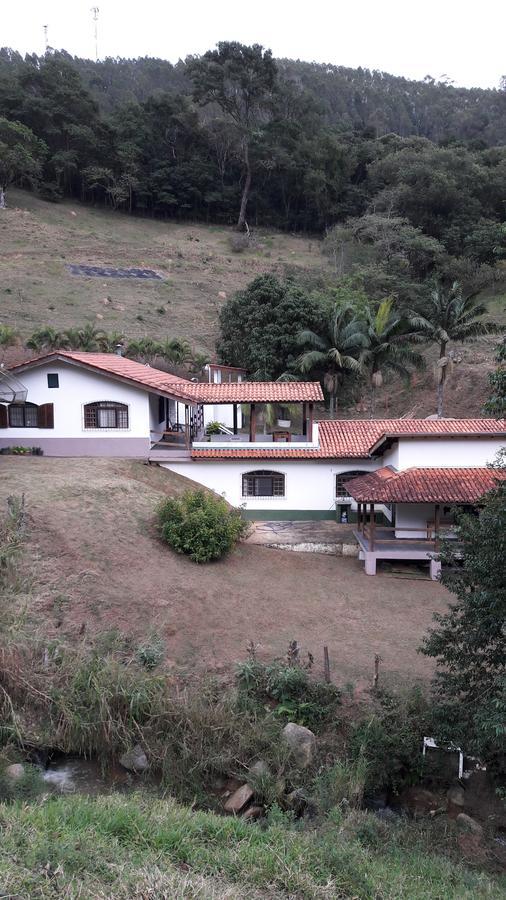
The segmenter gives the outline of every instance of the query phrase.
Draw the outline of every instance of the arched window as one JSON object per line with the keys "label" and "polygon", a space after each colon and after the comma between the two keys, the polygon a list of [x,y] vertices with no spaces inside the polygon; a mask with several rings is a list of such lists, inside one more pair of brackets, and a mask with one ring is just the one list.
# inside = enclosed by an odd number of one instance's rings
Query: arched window
{"label": "arched window", "polygon": [[242,474],[242,493],[243,497],[285,497],[285,475],[277,472],[262,470]]}
{"label": "arched window", "polygon": [[101,401],[84,405],[84,429],[128,429],[129,425],[128,405],[110,401]]}
{"label": "arched window", "polygon": [[24,427],[28,428],[32,427],[36,428],[39,427],[39,408],[36,404],[30,403],[19,404],[13,403],[8,406],[9,424],[10,427]]}
{"label": "arched window", "polygon": [[360,476],[369,474],[369,471],[359,470],[352,470],[343,472],[336,475],[336,497],[341,498],[347,498],[349,495],[346,486],[346,482],[352,479]]}

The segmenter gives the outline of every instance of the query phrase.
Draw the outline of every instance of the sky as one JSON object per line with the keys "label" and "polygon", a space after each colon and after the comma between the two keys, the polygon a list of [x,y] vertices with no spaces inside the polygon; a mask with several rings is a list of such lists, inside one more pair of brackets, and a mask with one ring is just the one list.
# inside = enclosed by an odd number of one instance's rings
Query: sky
{"label": "sky", "polygon": [[95,3],[98,8],[98,57],[113,56],[131,57],[146,56],[161,57],[174,63],[190,54],[201,54],[221,40],[236,40],[247,44],[258,43],[272,49],[274,56],[380,70],[416,79],[446,77],[459,86],[498,87],[501,76],[506,75],[506,0],[398,0],[254,0],[248,3],[237,0],[172,0],[9,0],[3,0],[0,30],[0,44],[20,51],[42,53],[45,47],[43,26],[47,24],[49,45],[75,55],[95,58],[95,45],[91,7]]}

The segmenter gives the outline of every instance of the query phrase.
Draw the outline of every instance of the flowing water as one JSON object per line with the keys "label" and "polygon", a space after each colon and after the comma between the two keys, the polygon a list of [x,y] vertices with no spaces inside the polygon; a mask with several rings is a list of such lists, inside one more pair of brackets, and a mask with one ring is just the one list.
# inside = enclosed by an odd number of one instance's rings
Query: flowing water
{"label": "flowing water", "polygon": [[145,783],[145,779],[128,772],[120,766],[110,767],[104,772],[96,760],[62,756],[52,760],[42,772],[42,779],[54,793],[76,793],[92,795],[108,793],[115,791],[129,791]]}

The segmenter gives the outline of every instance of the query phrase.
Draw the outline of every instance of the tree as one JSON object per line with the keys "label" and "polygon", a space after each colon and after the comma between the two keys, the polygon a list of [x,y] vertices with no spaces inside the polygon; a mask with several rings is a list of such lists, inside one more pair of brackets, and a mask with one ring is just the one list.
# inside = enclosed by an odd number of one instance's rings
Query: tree
{"label": "tree", "polygon": [[448,613],[435,615],[436,626],[424,640],[420,651],[436,660],[437,668],[434,687],[442,706],[440,713],[442,727],[451,728],[451,733],[444,736],[463,742],[468,750],[478,752],[488,762],[504,763],[504,745],[506,730],[506,481],[498,480],[497,487],[485,496],[478,515],[462,515],[459,520],[456,541],[444,541],[441,556],[443,564],[442,582],[457,599],[450,605]]}
{"label": "tree", "polygon": [[299,343],[307,348],[296,361],[301,373],[314,372],[323,373],[323,384],[330,397],[330,414],[334,419],[337,408],[337,399],[339,388],[346,373],[357,373],[361,371],[360,356],[366,344],[363,323],[356,315],[355,308],[351,304],[335,305],[329,317],[323,321],[318,331],[304,330],[298,334]]}
{"label": "tree", "polygon": [[219,559],[230,551],[247,529],[247,523],[242,519],[239,511],[229,507],[224,498],[199,490],[192,491],[188,490],[181,497],[168,499],[162,502],[158,509],[158,521],[161,537],[178,553],[185,554],[198,563],[204,563]]}
{"label": "tree", "polygon": [[0,117],[0,208],[5,207],[5,193],[9,185],[15,182],[27,184],[32,187],[38,182],[42,169],[42,164],[47,148],[43,141],[39,140],[31,130],[19,122],[9,121],[5,117]]}
{"label": "tree", "polygon": [[220,361],[224,364],[246,368],[253,380],[274,380],[287,371],[294,373],[296,369],[295,361],[300,354],[300,346],[296,336],[305,329],[316,330],[321,320],[322,310],[320,302],[290,280],[280,281],[274,275],[266,274],[257,277],[244,289],[225,302],[220,312],[220,336],[217,343],[217,349]]}
{"label": "tree", "polygon": [[385,298],[376,309],[370,307],[365,316],[365,348],[362,353],[361,360],[363,368],[367,371],[370,383],[370,394],[371,398],[370,411],[371,419],[375,414],[376,389],[382,385],[385,373],[390,372],[408,378],[412,368],[422,369],[425,365],[423,356],[410,345],[420,342],[422,338],[412,318],[397,311],[391,298]]}
{"label": "tree", "polygon": [[237,228],[242,231],[247,227],[246,212],[252,181],[252,171],[250,149],[255,132],[267,121],[276,85],[277,67],[271,52],[256,44],[250,47],[234,42],[219,42],[216,50],[207,51],[202,57],[189,58],[187,65],[188,74],[193,83],[193,97],[201,105],[216,104],[236,129],[242,150],[244,178]]}
{"label": "tree", "polygon": [[485,322],[481,319],[487,312],[486,304],[478,303],[474,296],[464,297],[459,282],[454,282],[450,290],[446,290],[440,285],[435,287],[427,300],[421,307],[419,313],[413,312],[412,316],[416,324],[428,341],[439,345],[439,356],[437,366],[437,417],[443,417],[444,388],[451,362],[447,354],[447,349],[450,342],[464,342],[471,341],[481,335],[487,334],[496,330],[496,324],[490,321]]}
{"label": "tree", "polygon": [[4,358],[6,350],[10,347],[15,346],[18,341],[18,332],[11,326],[0,324],[0,361]]}
{"label": "tree", "polygon": [[492,393],[485,405],[484,411],[496,418],[501,418],[506,417],[506,337],[504,337],[497,351],[496,358],[498,365],[495,371],[489,375],[489,382]]}

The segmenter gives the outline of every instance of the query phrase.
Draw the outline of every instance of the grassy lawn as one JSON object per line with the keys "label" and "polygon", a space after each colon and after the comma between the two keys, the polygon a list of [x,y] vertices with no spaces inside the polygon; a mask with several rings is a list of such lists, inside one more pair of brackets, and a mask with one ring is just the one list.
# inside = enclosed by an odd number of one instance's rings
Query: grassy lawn
{"label": "grassy lawn", "polygon": [[173,802],[139,795],[126,798],[115,796],[93,799],[70,797],[29,804],[1,805],[0,882],[4,896],[45,900],[64,897],[85,900],[104,898],[136,898],[140,900],[176,900],[180,898],[213,898],[217,900],[238,900],[242,898],[318,898],[322,900],[398,898],[405,900],[464,900],[502,897],[505,885],[498,878],[466,869],[455,860],[437,853],[438,834],[432,826],[383,826],[371,814],[353,813],[344,824],[338,811],[319,829],[303,830],[275,817],[266,829],[240,820],[192,811]]}
{"label": "grassy lawn", "polygon": [[171,472],[133,461],[2,457],[0,472],[0,504],[4,508],[8,494],[24,492],[30,524],[24,566],[33,586],[24,608],[42,634],[51,639],[80,641],[83,630],[90,636],[115,626],[138,641],[155,630],[165,643],[168,666],[224,672],[245,658],[248,641],[256,643],[260,657],[283,656],[291,639],[314,654],[316,674],[321,674],[324,644],[328,645],[334,678],[339,682],[369,683],[376,652],[382,657],[382,678],[394,684],[429,677],[432,663],[415,652],[436,610],[445,609],[448,595],[439,584],[428,581],[397,580],[385,574],[367,578],[359,560],[279,551],[243,543],[226,559],[203,567],[175,554],[157,539],[153,524],[155,504],[165,495],[180,492],[189,482]]}

